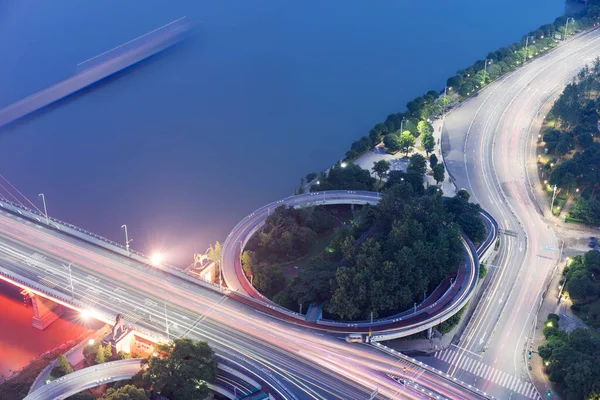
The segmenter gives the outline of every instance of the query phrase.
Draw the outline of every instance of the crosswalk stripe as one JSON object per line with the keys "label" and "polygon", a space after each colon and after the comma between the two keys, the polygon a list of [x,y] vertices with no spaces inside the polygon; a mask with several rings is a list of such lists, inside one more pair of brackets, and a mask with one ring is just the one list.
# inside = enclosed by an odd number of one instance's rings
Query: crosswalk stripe
{"label": "crosswalk stripe", "polygon": [[450,354],[448,349],[447,349],[441,352],[440,359],[445,362],[447,362],[448,355]]}
{"label": "crosswalk stripe", "polygon": [[439,355],[440,351],[436,351],[434,354],[435,359],[436,358],[439,358]]}
{"label": "crosswalk stripe", "polygon": [[481,376],[481,373],[485,365],[481,362],[478,361],[477,367],[475,369],[474,373],[479,376]]}
{"label": "crosswalk stripe", "polygon": [[493,368],[491,367],[489,367],[485,374],[484,379],[489,380],[491,380],[491,378],[494,372],[495,372]]}
{"label": "crosswalk stripe", "polygon": [[504,377],[502,381],[502,386],[507,387],[509,382],[511,378],[511,375],[504,373]]}
{"label": "crosswalk stripe", "polygon": [[531,397],[529,398],[535,399],[535,386],[534,386],[530,384],[529,392],[529,396],[527,397]]}
{"label": "crosswalk stripe", "polygon": [[516,391],[519,393],[523,393],[522,392],[524,386],[524,382],[523,381],[519,381],[519,383],[518,387]]}
{"label": "crosswalk stripe", "polygon": [[494,372],[492,376],[491,376],[489,380],[493,382],[497,383],[497,379],[500,375],[500,371],[494,368]]}
{"label": "crosswalk stripe", "polygon": [[471,372],[471,368],[474,364],[474,360],[469,358],[467,364],[465,366],[465,370],[468,370],[466,371]]}
{"label": "crosswalk stripe", "polygon": [[513,375],[510,380],[508,387],[511,391],[514,391],[514,387],[516,379],[517,378]]}
{"label": "crosswalk stripe", "polygon": [[451,356],[449,357],[447,362],[451,365],[454,365],[454,363],[457,357],[458,357],[458,353],[451,351]]}
{"label": "crosswalk stripe", "polygon": [[530,392],[531,389],[529,385],[526,385],[524,389],[523,395],[527,396],[525,397],[531,397],[529,396]]}
{"label": "crosswalk stripe", "polygon": [[459,359],[460,357],[461,359],[461,354],[458,352],[452,352],[454,353],[452,358],[450,362],[452,366],[458,363]]}
{"label": "crosswalk stripe", "polygon": [[515,381],[513,385],[512,391],[517,391],[518,385],[519,387],[520,379],[516,377],[515,376]]}
{"label": "crosswalk stripe", "polygon": [[466,363],[470,360],[466,357],[462,357],[459,362],[458,368],[464,370],[466,365]]}
{"label": "crosswalk stripe", "polygon": [[450,358],[451,358],[453,354],[452,350],[448,349],[447,349],[443,357],[443,361],[448,362]]}
{"label": "crosswalk stripe", "polygon": [[492,368],[488,365],[486,365],[486,369],[483,375],[481,376],[485,379],[487,379],[491,372],[492,372]]}

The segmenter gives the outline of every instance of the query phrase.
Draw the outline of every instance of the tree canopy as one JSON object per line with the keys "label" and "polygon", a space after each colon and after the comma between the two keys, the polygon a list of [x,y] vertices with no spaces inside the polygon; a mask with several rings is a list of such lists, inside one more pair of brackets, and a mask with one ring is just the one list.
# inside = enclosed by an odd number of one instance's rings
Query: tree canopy
{"label": "tree canopy", "polygon": [[172,400],[181,399],[203,399],[210,392],[206,384],[215,382],[217,371],[217,363],[213,358],[214,353],[207,343],[202,341],[194,341],[184,338],[176,339],[171,343],[157,345],[156,350],[159,355],[150,357],[144,362],[147,366],[138,375],[145,387],[150,387],[158,393]]}
{"label": "tree canopy", "polygon": [[109,388],[105,393],[101,399],[104,400],[147,400],[148,397],[143,389],[138,388],[133,385],[126,385],[117,389],[113,388]]}
{"label": "tree canopy", "polygon": [[362,169],[359,165],[349,162],[347,163],[338,163],[331,168],[327,174],[323,176],[319,183],[311,186],[311,192],[329,190],[356,190],[369,191],[373,189],[376,179],[372,177],[368,170]]}
{"label": "tree canopy", "polygon": [[547,341],[538,348],[539,354],[547,364],[546,368],[549,373],[549,379],[553,382],[558,383],[566,399],[575,400],[596,399],[600,398],[600,360],[600,339],[597,333],[590,329],[579,328],[569,333],[562,331],[554,326],[555,319],[550,321],[553,326],[547,326],[544,330]]}

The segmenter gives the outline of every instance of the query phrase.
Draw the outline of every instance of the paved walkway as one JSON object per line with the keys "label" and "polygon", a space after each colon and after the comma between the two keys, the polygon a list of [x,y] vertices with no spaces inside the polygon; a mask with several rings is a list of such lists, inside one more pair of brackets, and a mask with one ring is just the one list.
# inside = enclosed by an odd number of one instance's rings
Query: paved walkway
{"label": "paved walkway", "polygon": [[[414,154],[420,154],[427,158],[426,153],[416,147],[421,146],[420,137],[416,140],[415,148],[409,153],[408,158],[404,153],[399,152],[394,155],[386,153],[382,143],[358,157],[354,163],[358,165],[362,168],[371,171],[371,174],[376,177],[372,170],[374,163],[381,160],[386,160],[390,162],[391,166],[391,170],[400,170],[405,171],[409,161],[409,157]],[[441,142],[441,134],[443,123],[442,117],[433,122],[435,146],[433,154],[437,156],[439,163],[443,163],[443,157],[440,146]],[[455,194],[457,189],[451,181],[450,177],[446,171],[445,180],[441,183],[441,187],[445,196],[451,197]],[[428,164],[428,173],[425,177],[427,186],[437,185],[431,174],[431,170]]]}

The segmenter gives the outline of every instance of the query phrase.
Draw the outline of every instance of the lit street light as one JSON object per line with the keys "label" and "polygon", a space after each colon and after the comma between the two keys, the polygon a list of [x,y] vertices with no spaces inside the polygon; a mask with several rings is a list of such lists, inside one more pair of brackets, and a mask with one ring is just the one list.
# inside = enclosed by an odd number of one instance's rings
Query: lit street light
{"label": "lit street light", "polygon": [[46,206],[45,197],[43,193],[41,193],[37,196],[40,196],[42,199],[44,208],[44,212],[46,220],[47,225],[49,225],[49,220]]}
{"label": "lit street light", "polygon": [[80,314],[82,319],[84,320],[88,320],[91,316],[91,311],[87,309],[83,309]]}
{"label": "lit street light", "polygon": [[162,255],[159,253],[154,253],[151,257],[151,263],[153,266],[157,266],[161,264],[163,259]]}
{"label": "lit street light", "polygon": [[130,254],[130,243],[134,240],[128,238],[128,232],[127,225],[123,223],[122,227],[125,231],[126,246],[126,250],[128,254],[128,257]]}
{"label": "lit street light", "polygon": [[64,263],[63,266],[68,269],[69,273],[70,283],[72,295],[73,300],[74,298],[74,289],[72,275],[71,268],[72,262],[71,262],[67,265],[69,266],[64,266]]}
{"label": "lit street light", "polygon": [[[557,185],[555,184],[553,187],[553,192],[551,208],[551,211],[553,214],[554,210],[554,203],[556,196]],[[560,207],[559,208],[560,210]]]}
{"label": "lit street light", "polygon": [[345,168],[347,165],[347,163],[345,162],[343,162],[340,164],[341,168]]}
{"label": "lit street light", "polygon": [[485,85],[485,81],[487,76],[487,70],[488,60],[490,64],[494,61],[491,59],[486,59],[484,63],[484,72],[482,86]]}

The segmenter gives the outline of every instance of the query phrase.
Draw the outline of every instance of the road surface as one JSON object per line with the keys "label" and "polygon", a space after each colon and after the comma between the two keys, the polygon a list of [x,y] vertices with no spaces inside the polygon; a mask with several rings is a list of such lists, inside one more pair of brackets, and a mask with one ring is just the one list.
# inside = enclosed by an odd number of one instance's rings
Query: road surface
{"label": "road surface", "polygon": [[[66,298],[74,297],[75,301],[104,319],[112,318],[119,313],[143,335],[174,338],[183,336],[208,341],[217,353],[262,376],[282,398],[297,399],[326,399],[363,400],[378,387],[380,398],[393,398],[399,390],[407,398],[422,398],[422,394],[412,394],[413,389],[401,385],[384,374],[402,374],[402,368],[397,359],[390,355],[366,351],[364,346],[349,345],[340,337],[320,334],[308,329],[269,316],[217,292],[193,284],[127,258],[25,220],[7,212],[0,210],[0,274],[17,274],[33,283],[47,287]],[[464,396],[462,387],[431,372],[411,367],[415,372],[414,379],[440,398],[480,398],[476,395]]]}
{"label": "road surface", "polygon": [[61,400],[80,392],[90,388],[120,380],[128,379],[135,375],[141,368],[141,359],[130,359],[105,363],[82,369],[66,375],[51,382],[43,386],[26,396],[24,400],[45,400],[50,399]]}
{"label": "road surface", "polygon": [[457,187],[468,189],[474,200],[491,213],[499,223],[502,244],[500,252],[493,265],[488,266],[490,283],[458,344],[435,354],[435,359],[426,361],[448,370],[452,375],[489,392],[499,398],[537,398],[538,394],[529,381],[525,353],[528,348],[541,296],[560,256],[560,240],[542,214],[549,213],[548,206],[535,200],[531,190],[539,190],[534,149],[541,120],[564,87],[581,68],[600,54],[600,31],[593,31],[571,39],[551,52],[495,82],[447,116],[443,134],[443,147],[449,172],[455,177]]}

